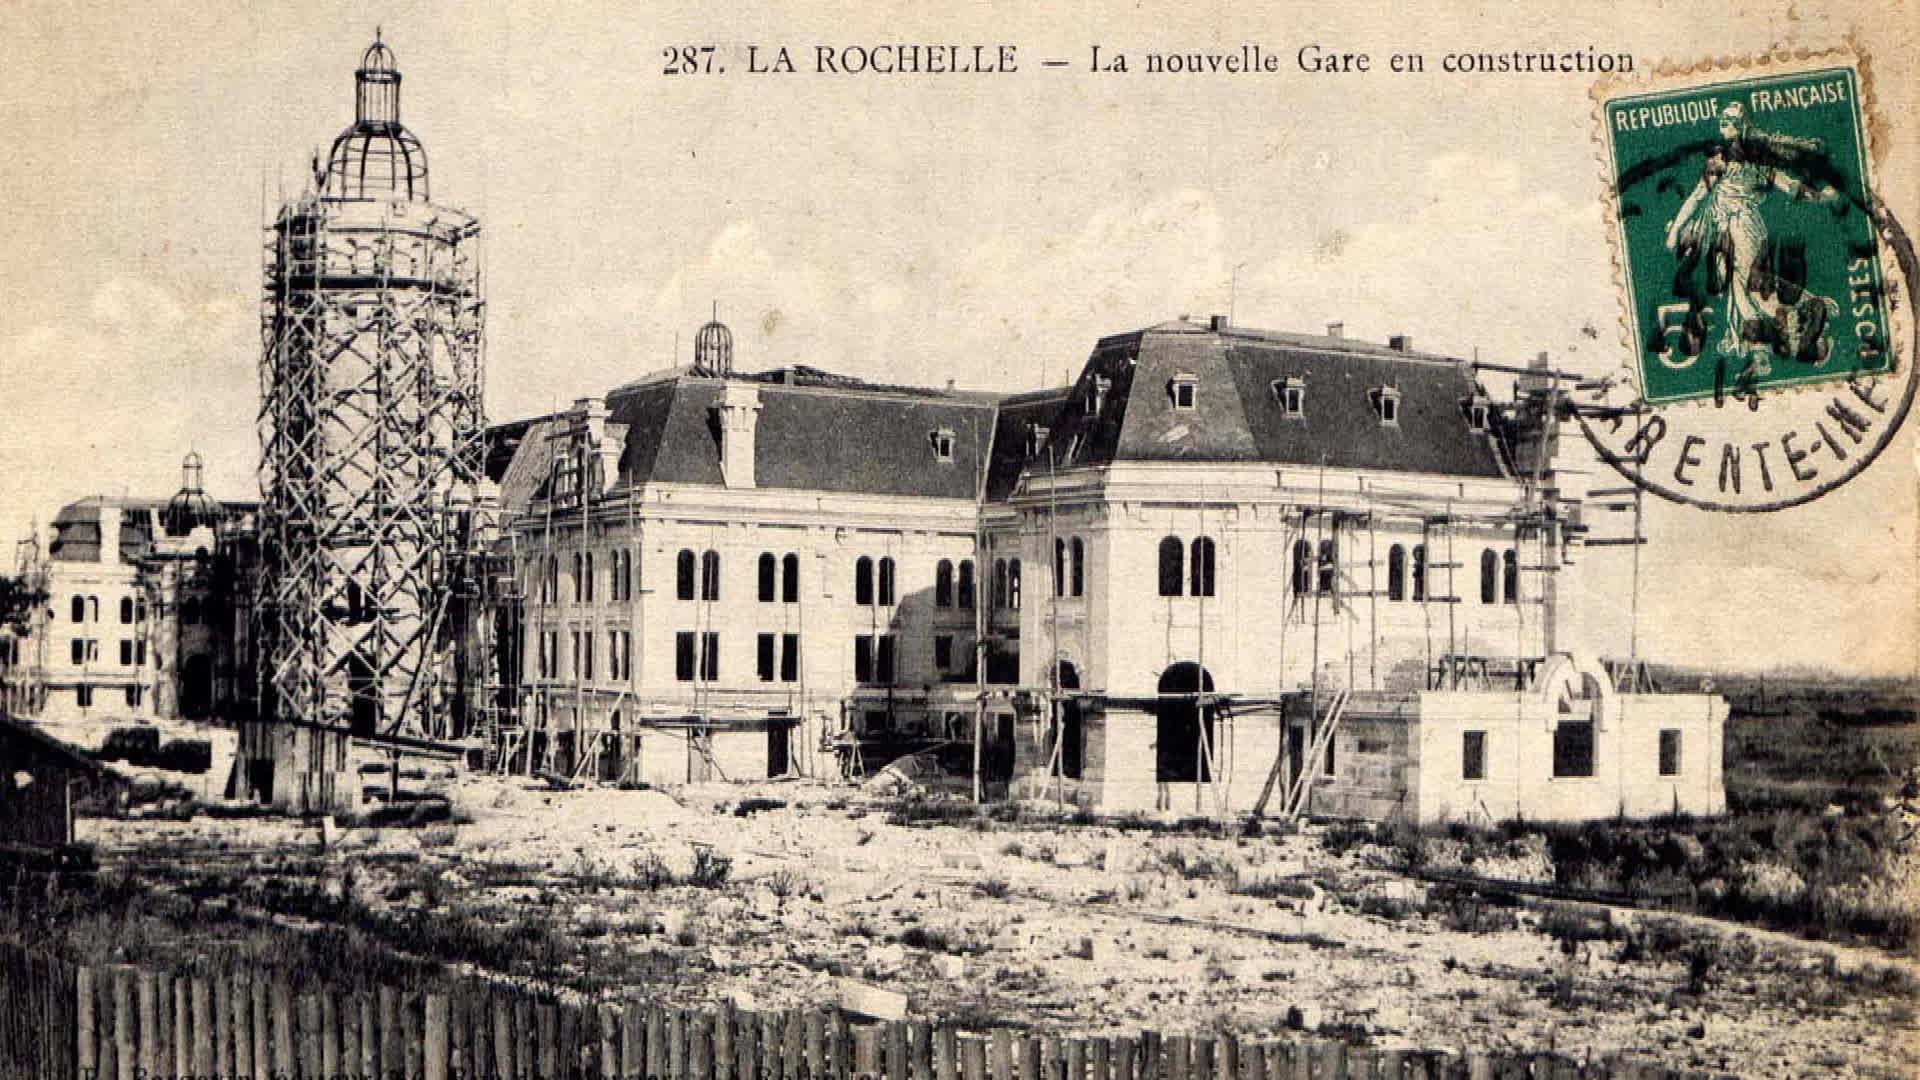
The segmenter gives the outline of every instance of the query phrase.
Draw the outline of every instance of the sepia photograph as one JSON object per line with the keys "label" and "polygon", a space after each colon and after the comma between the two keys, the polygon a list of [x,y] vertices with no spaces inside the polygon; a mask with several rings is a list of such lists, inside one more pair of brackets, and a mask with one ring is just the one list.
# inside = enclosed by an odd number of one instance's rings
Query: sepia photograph
{"label": "sepia photograph", "polygon": [[1920,445],[1911,422],[1920,339],[1920,20],[1907,0],[1485,4],[857,3],[216,3],[17,0],[0,83],[0,685],[0,1079],[1162,1080],[1920,1077]]}

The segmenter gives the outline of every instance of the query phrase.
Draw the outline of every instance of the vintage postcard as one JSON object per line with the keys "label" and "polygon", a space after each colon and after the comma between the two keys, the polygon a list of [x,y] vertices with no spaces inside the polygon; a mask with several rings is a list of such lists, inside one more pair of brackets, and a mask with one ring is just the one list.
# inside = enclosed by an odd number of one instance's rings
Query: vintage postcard
{"label": "vintage postcard", "polygon": [[427,2],[227,5],[27,0],[10,7],[0,85],[0,540],[0,1077],[1258,1080],[1282,1077],[1920,1077],[1920,448],[1913,423],[1920,198],[1920,20],[1906,0],[1764,4],[1231,4],[581,3],[553,9]]}

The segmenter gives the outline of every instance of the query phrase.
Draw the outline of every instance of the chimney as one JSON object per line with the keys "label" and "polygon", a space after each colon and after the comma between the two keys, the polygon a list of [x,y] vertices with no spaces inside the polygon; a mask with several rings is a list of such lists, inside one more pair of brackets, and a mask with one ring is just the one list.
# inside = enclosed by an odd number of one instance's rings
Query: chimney
{"label": "chimney", "polygon": [[1209,329],[1213,332],[1217,333],[1225,330],[1229,328],[1229,316],[1220,314],[1215,314],[1209,317]]}
{"label": "chimney", "polygon": [[1327,324],[1326,329],[1326,336],[1330,338],[1344,338],[1344,325],[1343,321],[1332,321]]}
{"label": "chimney", "polygon": [[1407,353],[1412,351],[1412,340],[1410,335],[1401,334],[1391,336],[1388,342],[1389,348],[1398,352]]}
{"label": "chimney", "polygon": [[721,386],[715,408],[717,414],[723,482],[727,488],[752,488],[756,486],[755,471],[757,419],[762,407],[759,399],[758,384],[730,380]]}
{"label": "chimney", "polygon": [[99,544],[98,561],[103,564],[112,565],[120,562],[120,536],[122,513],[120,506],[108,504],[104,499],[99,509]]}

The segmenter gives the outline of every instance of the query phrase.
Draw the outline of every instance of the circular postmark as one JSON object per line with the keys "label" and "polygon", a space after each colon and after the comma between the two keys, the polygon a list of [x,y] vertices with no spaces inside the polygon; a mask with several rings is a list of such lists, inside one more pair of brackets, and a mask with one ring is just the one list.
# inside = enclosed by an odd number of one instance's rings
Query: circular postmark
{"label": "circular postmark", "polygon": [[1856,67],[1815,64],[1607,99],[1599,108],[1609,160],[1610,195],[1630,357],[1616,372],[1581,382],[1565,401],[1601,458],[1640,488],[1679,503],[1724,512],[1772,511],[1804,503],[1832,491],[1869,466],[1895,437],[1912,405],[1920,334],[1912,315],[1918,269],[1910,238],[1869,192],[1861,84]]}

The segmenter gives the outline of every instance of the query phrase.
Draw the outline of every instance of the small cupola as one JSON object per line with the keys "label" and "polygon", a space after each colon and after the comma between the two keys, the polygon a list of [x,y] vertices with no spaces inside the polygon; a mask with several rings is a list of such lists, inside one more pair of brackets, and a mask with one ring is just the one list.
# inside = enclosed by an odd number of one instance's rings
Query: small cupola
{"label": "small cupola", "polygon": [[206,495],[203,485],[203,460],[197,452],[190,451],[183,460],[182,467],[183,476],[181,488],[169,501],[162,514],[162,526],[169,537],[185,537],[197,528],[216,526],[221,518],[220,507]]}
{"label": "small cupola", "polygon": [[714,317],[696,331],[693,346],[694,373],[716,377],[727,377],[733,373],[733,339],[730,329],[717,319],[717,301],[714,307]]}

